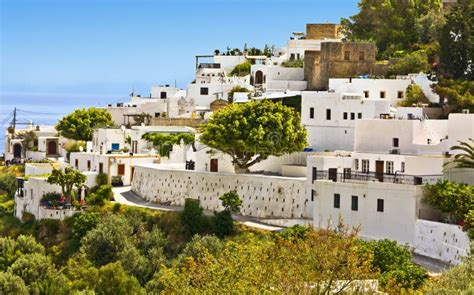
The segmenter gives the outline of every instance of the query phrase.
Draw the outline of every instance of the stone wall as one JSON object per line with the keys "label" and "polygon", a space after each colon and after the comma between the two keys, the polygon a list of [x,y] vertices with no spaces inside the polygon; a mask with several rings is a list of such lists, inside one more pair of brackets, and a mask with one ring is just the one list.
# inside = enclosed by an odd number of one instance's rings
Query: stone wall
{"label": "stone wall", "polygon": [[185,198],[199,199],[202,207],[207,210],[222,210],[220,196],[232,190],[236,190],[243,202],[241,211],[242,215],[252,216],[262,218],[297,218],[308,219],[312,218],[312,201],[308,200],[305,188],[305,178],[293,178],[246,174],[241,175],[220,173],[187,171],[183,170],[166,170],[143,166],[136,166],[132,186],[132,190],[144,199],[149,201],[174,205],[184,205]]}
{"label": "stone wall", "polygon": [[464,233],[461,227],[456,225],[435,222],[420,219],[415,222],[415,240],[413,245],[415,254],[416,253],[453,264],[459,264],[463,257],[467,256],[469,252],[469,239],[465,231]]}
{"label": "stone wall", "polygon": [[327,38],[332,39],[339,38],[340,34],[339,31],[340,25],[336,24],[307,24],[306,27],[306,39],[325,39]]}
{"label": "stone wall", "polygon": [[376,46],[372,43],[349,42],[345,43],[335,42],[322,42],[320,53],[309,51],[305,52],[305,77],[308,82],[308,90],[327,90],[329,85],[329,78],[347,78],[356,75],[384,75],[385,64],[376,64]]}

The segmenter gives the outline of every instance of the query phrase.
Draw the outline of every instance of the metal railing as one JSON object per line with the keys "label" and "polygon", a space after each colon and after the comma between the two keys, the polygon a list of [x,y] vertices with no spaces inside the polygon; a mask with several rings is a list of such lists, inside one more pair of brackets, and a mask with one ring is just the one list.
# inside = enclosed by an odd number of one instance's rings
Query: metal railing
{"label": "metal railing", "polygon": [[391,174],[371,172],[366,173],[364,172],[354,172],[354,171],[342,173],[336,173],[329,171],[317,171],[315,176],[313,174],[313,180],[328,180],[336,182],[366,182],[368,181],[383,182],[400,184],[415,185],[420,185],[436,183],[437,181],[442,180],[443,175],[417,175],[395,174]]}

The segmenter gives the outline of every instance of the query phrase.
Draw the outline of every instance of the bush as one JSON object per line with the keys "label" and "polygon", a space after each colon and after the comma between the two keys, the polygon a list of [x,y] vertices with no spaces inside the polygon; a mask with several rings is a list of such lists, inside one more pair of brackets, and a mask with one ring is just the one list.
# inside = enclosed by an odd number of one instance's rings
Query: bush
{"label": "bush", "polygon": [[91,212],[83,212],[85,213],[75,214],[72,218],[72,236],[75,240],[79,241],[91,230],[95,228],[99,221],[99,216],[97,213]]}
{"label": "bush", "polygon": [[15,174],[10,173],[6,173],[4,174],[0,174],[0,194],[3,192],[7,194],[10,199],[13,199],[15,195],[17,188],[17,182]]}
{"label": "bush", "polygon": [[430,102],[426,97],[423,92],[419,86],[415,84],[412,84],[407,87],[406,96],[405,100],[400,103],[401,106],[406,107],[411,107],[414,105],[425,104],[429,104]]}
{"label": "bush", "polygon": [[283,67],[294,68],[303,68],[304,66],[304,60],[302,59],[298,59],[296,60],[286,61],[281,64]]}
{"label": "bush", "polygon": [[90,193],[89,194],[86,198],[87,203],[91,205],[102,206],[108,201],[114,200],[113,199],[113,194],[112,187],[109,185],[102,185],[95,189],[94,188],[94,192]]}
{"label": "bush", "polygon": [[213,226],[214,232],[217,236],[221,238],[234,234],[235,231],[234,226],[234,222],[230,211],[226,210],[223,211],[215,213],[213,220]]}
{"label": "bush", "polygon": [[49,192],[45,194],[44,194],[41,200],[41,201],[46,202],[50,201],[51,202],[59,202],[61,198],[61,193],[53,192]]}
{"label": "bush", "polygon": [[403,57],[396,60],[388,67],[387,74],[388,76],[401,75],[406,75],[412,73],[419,73],[421,72],[426,73],[431,70],[431,66],[428,60],[428,54],[423,50],[419,50],[421,51],[416,51],[408,54]]}
{"label": "bush", "polygon": [[231,71],[230,75],[233,76],[235,75],[236,76],[242,77],[250,74],[251,67],[251,63],[247,61],[245,62],[244,62],[235,66],[233,70]]}
{"label": "bush", "polygon": [[103,173],[99,173],[97,176],[96,181],[96,185],[99,186],[105,185],[108,184],[108,178],[107,174]]}
{"label": "bush", "polygon": [[22,278],[19,277],[8,272],[0,272],[0,294],[11,295],[28,295],[29,293],[27,288]]}
{"label": "bush", "polygon": [[201,233],[205,230],[206,226],[206,219],[203,213],[203,209],[199,206],[199,200],[187,198],[185,202],[184,208],[181,214],[181,220],[184,227],[186,233],[190,236],[192,236],[196,234]]}

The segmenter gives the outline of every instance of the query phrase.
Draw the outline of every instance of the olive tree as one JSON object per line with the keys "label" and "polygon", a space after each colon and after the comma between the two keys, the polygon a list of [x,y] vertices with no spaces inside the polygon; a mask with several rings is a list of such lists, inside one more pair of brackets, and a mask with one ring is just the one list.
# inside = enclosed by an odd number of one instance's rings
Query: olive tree
{"label": "olive tree", "polygon": [[78,188],[82,186],[86,180],[86,176],[80,172],[68,167],[63,170],[58,169],[54,169],[49,177],[48,176],[47,182],[50,184],[57,184],[61,186],[62,195],[68,200],[70,201],[72,196],[73,191],[75,187]]}
{"label": "olive tree", "polygon": [[208,146],[231,156],[236,172],[246,172],[249,167],[266,159],[270,156],[279,156],[303,150],[306,144],[307,133],[301,122],[300,115],[293,109],[284,105],[280,102],[274,102],[267,100],[255,100],[244,104],[231,104],[215,113],[203,127],[200,141]]}

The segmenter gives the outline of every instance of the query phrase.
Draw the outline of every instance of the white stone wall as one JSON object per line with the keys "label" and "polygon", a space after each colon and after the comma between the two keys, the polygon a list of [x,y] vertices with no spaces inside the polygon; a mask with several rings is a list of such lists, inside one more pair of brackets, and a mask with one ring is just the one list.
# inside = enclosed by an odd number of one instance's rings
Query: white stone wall
{"label": "white stone wall", "polygon": [[48,219],[55,219],[62,220],[66,218],[66,217],[70,217],[77,213],[81,213],[83,211],[72,209],[60,209],[62,210],[56,209],[50,209],[43,207],[39,207],[38,216],[37,215],[37,220]]}
{"label": "white stone wall", "polygon": [[184,205],[185,198],[199,199],[203,208],[207,210],[222,210],[220,196],[235,189],[243,201],[241,214],[262,218],[312,218],[312,203],[307,197],[305,189],[305,178],[292,178],[245,174],[210,173],[181,170],[168,170],[142,166],[137,166],[132,184],[132,190],[146,200],[161,203],[169,203],[175,205]]}
{"label": "white stone wall", "polygon": [[461,262],[462,258],[468,255],[470,246],[469,239],[467,235],[460,226],[418,219],[415,224],[415,229],[414,252],[426,256],[453,264],[458,264]]}

